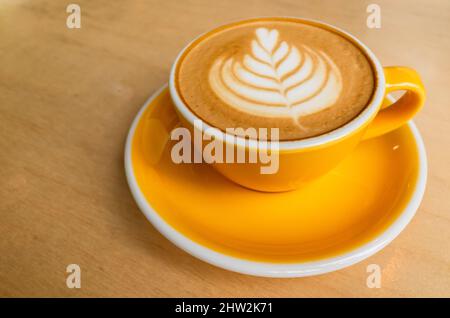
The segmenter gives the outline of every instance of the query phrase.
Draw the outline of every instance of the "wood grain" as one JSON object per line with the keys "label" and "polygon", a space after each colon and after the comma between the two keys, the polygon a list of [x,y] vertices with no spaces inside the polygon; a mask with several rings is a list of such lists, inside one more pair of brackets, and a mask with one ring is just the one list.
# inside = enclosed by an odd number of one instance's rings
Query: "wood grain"
{"label": "wood grain", "polygon": [[[273,1],[105,1],[79,1],[82,15],[82,29],[67,29],[66,24],[68,1],[0,0],[0,296],[186,296],[320,296],[450,296],[450,168],[450,120],[448,83],[450,71],[450,1],[377,1],[382,11],[382,29],[366,28],[366,6],[373,1],[305,1],[295,0]],[[193,37],[217,25],[234,20],[263,15],[289,15],[319,19],[339,26],[356,35],[372,49],[384,65],[406,65],[416,68],[422,75],[428,91],[427,104],[416,120],[425,142],[429,159],[429,177],[425,197],[417,215],[403,233],[389,246],[374,256],[352,267],[322,276],[296,279],[271,279],[251,277],[222,270],[197,260],[172,245],[153,228],[138,209],[131,196],[126,183],[123,166],[124,141],[132,119],[147,97],[167,81],[170,67],[178,51]],[[65,284],[66,266],[71,263],[80,264],[82,272],[82,289],[68,289]],[[366,288],[366,266],[374,262],[382,267],[382,289]]]}

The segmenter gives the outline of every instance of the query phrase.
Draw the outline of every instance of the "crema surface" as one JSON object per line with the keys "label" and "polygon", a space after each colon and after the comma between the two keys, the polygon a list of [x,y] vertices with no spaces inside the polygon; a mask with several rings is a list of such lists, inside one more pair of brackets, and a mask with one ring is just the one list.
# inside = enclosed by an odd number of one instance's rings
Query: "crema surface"
{"label": "crema surface", "polygon": [[370,101],[375,85],[374,74],[369,60],[357,45],[331,30],[310,24],[287,20],[260,19],[255,21],[239,23],[212,31],[194,42],[181,58],[176,74],[177,88],[183,100],[196,115],[209,124],[225,131],[228,128],[279,128],[280,140],[295,140],[323,134],[342,126],[358,115]]}

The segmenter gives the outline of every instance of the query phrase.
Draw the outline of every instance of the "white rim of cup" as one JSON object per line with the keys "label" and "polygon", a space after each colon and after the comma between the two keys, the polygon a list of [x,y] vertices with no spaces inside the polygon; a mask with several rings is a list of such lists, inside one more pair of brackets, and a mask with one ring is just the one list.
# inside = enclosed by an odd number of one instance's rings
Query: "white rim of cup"
{"label": "white rim of cup", "polygon": [[146,108],[150,106],[152,102],[168,85],[164,85],[147,100],[136,116],[128,133],[125,149],[125,172],[131,192],[138,206],[145,216],[159,232],[175,245],[190,254],[206,262],[221,268],[236,272],[255,276],[285,278],[310,276],[322,274],[338,270],[361,261],[376,253],[387,245],[401,233],[414,216],[419,206],[424,194],[427,176],[427,158],[422,138],[415,124],[411,120],[408,124],[414,138],[418,155],[419,169],[414,191],[409,202],[394,222],[383,232],[371,241],[355,249],[337,256],[317,261],[296,263],[277,263],[250,261],[226,255],[213,250],[191,240],[176,230],[159,215],[146,199],[140,189],[135,177],[132,164],[132,143],[136,128]]}
{"label": "white rim of cup", "polygon": [[[232,139],[235,145],[242,147],[248,147],[252,148],[263,149],[267,147],[267,142],[244,138],[232,135],[230,139],[226,138],[227,133],[215,127],[211,126],[190,110],[188,106],[184,103],[177,90],[176,85],[175,76],[179,61],[187,49],[189,49],[194,42],[203,36],[221,27],[224,27],[230,24],[255,20],[260,19],[274,19],[285,18],[302,22],[307,22],[323,26],[342,34],[351,39],[365,54],[369,58],[371,63],[374,68],[377,87],[374,92],[370,102],[358,116],[346,124],[330,132],[318,136],[297,140],[293,140],[279,141],[279,151],[294,150],[298,150],[322,145],[342,139],[357,130],[374,117],[381,106],[385,93],[385,79],[382,65],[372,51],[363,43],[353,35],[333,25],[316,20],[285,16],[280,17],[262,17],[231,22],[223,25],[199,35],[186,45],[176,58],[172,66],[170,74],[169,85],[170,94],[173,102],[176,107],[181,114],[190,124],[204,132],[207,130],[209,135],[214,136],[218,141],[227,142]],[[202,126],[197,126],[200,121]]]}

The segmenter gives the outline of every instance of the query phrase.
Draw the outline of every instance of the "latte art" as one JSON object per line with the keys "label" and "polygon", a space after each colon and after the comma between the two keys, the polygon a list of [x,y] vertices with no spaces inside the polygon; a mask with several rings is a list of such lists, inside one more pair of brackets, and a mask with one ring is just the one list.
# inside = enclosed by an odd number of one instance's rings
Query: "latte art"
{"label": "latte art", "polygon": [[[370,62],[361,49],[344,35],[315,23],[291,18],[260,18],[235,23],[217,28],[201,36],[189,45],[181,56],[174,72],[176,87],[183,102],[196,116],[212,126],[225,131],[229,128],[239,127],[246,128],[279,128],[279,140],[296,140],[323,134],[342,126],[357,116],[366,106],[370,100],[375,87],[376,79]],[[236,135],[244,135],[236,131]]]}
{"label": "latte art", "polygon": [[256,37],[251,43],[251,51],[243,57],[242,61],[237,60],[233,57],[218,57],[211,67],[209,74],[209,83],[215,94],[227,104],[241,111],[260,116],[271,117],[292,117],[296,123],[300,117],[318,112],[333,105],[339,97],[342,89],[342,81],[339,69],[324,52],[314,50],[305,45],[298,47],[289,44],[285,41],[279,41],[279,32],[275,29],[257,28],[255,32]]}

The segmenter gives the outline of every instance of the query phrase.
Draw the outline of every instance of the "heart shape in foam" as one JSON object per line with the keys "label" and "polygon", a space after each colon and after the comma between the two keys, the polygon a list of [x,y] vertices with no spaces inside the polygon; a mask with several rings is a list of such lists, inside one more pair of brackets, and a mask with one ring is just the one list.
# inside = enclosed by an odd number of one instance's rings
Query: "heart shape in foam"
{"label": "heart shape in foam", "polygon": [[256,34],[260,43],[265,50],[271,54],[273,50],[278,42],[278,31],[274,29],[269,31],[268,29],[264,28],[259,28],[256,30]]}

